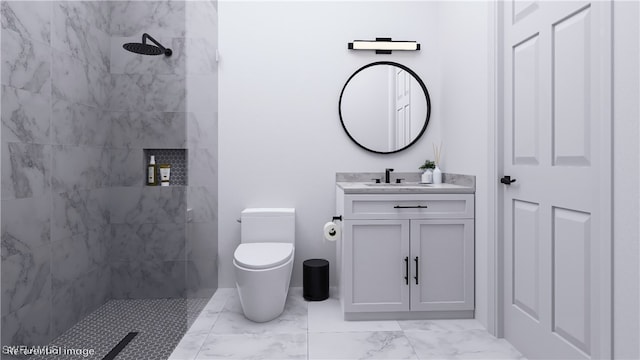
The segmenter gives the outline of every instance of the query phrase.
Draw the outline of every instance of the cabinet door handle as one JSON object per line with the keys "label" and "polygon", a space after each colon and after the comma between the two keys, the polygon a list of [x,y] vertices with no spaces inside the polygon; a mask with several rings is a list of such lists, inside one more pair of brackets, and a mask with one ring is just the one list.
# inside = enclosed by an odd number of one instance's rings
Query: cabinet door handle
{"label": "cabinet door handle", "polygon": [[419,284],[419,269],[418,265],[419,259],[416,255],[415,260],[414,258],[416,268],[415,277],[414,277],[416,285]]}
{"label": "cabinet door handle", "polygon": [[419,205],[407,206],[395,205],[394,208],[397,209],[417,208],[428,208],[428,206],[426,205]]}
{"label": "cabinet door handle", "polygon": [[408,265],[409,260],[408,256],[404,258],[405,264],[405,273],[406,275],[404,277],[406,285],[410,284],[409,283],[408,277],[409,275],[409,263]]}

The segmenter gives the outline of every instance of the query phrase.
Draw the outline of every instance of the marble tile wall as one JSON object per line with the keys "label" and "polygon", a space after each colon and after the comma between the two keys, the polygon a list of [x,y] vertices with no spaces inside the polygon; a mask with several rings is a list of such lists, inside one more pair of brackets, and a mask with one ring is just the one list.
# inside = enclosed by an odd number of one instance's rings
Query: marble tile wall
{"label": "marble tile wall", "polygon": [[41,2],[3,1],[0,6],[2,29],[2,140],[2,344],[45,344],[103,303],[109,296],[110,273],[106,265],[106,250],[109,218],[108,197],[110,155],[106,146],[110,129],[105,116],[110,88],[108,46],[109,6],[99,2],[73,1]]}
{"label": "marble tile wall", "polygon": [[110,156],[107,145],[110,126],[105,122],[110,83],[108,75],[109,59],[107,55],[109,12],[107,4],[89,1],[58,1],[51,4],[51,73],[51,188],[52,192],[51,255],[52,300],[51,337],[56,337],[110,298],[110,272],[107,267],[106,254],[108,243],[109,203],[110,199],[108,178],[110,161]]}
{"label": "marble tile wall", "polygon": [[[153,298],[186,296],[197,297],[210,296],[217,287],[217,69],[215,56],[217,45],[217,15],[215,2],[131,1],[4,1],[0,4],[2,25],[2,70],[0,83],[2,99],[2,184],[1,195],[2,215],[2,344],[45,344],[110,298]],[[189,148],[192,183],[187,187],[154,188],[145,186],[143,148]],[[122,50],[123,42],[138,41],[144,31],[175,51],[173,57],[136,55]],[[193,221],[187,224],[185,215],[187,207],[195,208]]]}
{"label": "marble tile wall", "polygon": [[186,297],[185,280],[186,188],[182,187],[148,187],[141,185],[137,186],[112,187],[111,202],[110,246],[108,250],[108,259],[111,269],[111,285],[112,297],[116,299],[172,298]]}
{"label": "marble tile wall", "polygon": [[[23,323],[31,325],[35,320],[27,314],[41,310],[39,316],[50,318],[51,310],[47,303],[51,295],[50,258],[50,211],[37,211],[33,217],[20,218],[36,208],[47,209],[50,202],[50,162],[45,159],[45,151],[49,146],[50,116],[49,112],[50,96],[50,18],[46,6],[38,6],[39,11],[35,11],[36,17],[41,17],[44,25],[40,29],[32,23],[23,24],[11,20],[12,13],[25,13],[26,9],[22,5],[14,11],[9,4],[2,2],[2,18],[2,151],[2,289],[2,344],[12,341],[47,341],[49,321],[43,322],[42,326],[32,326],[31,332],[20,331]],[[10,220],[22,220],[16,224]]]}
{"label": "marble tile wall", "polygon": [[[111,13],[109,48],[110,93],[108,103],[111,132],[109,144],[111,153],[110,180],[111,191],[109,264],[111,269],[111,284],[112,296],[117,299],[138,298],[173,298],[186,296],[186,187],[178,186],[165,188],[145,186],[144,164],[150,159],[143,159],[143,148],[186,148],[186,105],[184,36],[185,32],[185,7],[183,2],[151,1],[140,2],[112,1],[110,5]],[[122,45],[128,42],[139,42],[145,32],[173,51],[172,57],[139,55],[123,50]]]}

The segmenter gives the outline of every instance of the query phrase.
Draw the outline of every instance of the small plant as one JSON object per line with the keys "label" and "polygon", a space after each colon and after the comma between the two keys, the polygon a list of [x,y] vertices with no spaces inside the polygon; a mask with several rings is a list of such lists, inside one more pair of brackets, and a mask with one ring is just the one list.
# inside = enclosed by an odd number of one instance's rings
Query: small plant
{"label": "small plant", "polygon": [[435,162],[434,162],[430,160],[426,160],[424,164],[419,167],[420,170],[434,169],[435,167]]}

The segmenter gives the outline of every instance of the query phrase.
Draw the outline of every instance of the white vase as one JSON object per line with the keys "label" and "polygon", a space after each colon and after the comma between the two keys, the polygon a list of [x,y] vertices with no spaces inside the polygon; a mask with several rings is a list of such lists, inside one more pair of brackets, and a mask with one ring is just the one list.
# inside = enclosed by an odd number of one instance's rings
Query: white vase
{"label": "white vase", "polygon": [[442,182],[442,173],[437,164],[435,168],[433,171],[433,183],[436,184],[441,184]]}
{"label": "white vase", "polygon": [[421,183],[429,184],[433,182],[433,173],[432,169],[426,169],[423,173],[421,177]]}

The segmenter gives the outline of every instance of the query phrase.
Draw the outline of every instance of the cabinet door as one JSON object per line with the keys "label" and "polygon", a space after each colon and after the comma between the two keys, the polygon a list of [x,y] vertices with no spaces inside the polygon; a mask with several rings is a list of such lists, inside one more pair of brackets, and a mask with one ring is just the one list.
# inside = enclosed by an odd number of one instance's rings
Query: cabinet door
{"label": "cabinet door", "polygon": [[474,219],[452,219],[450,220],[411,220],[411,310],[426,311],[471,310],[474,306]]}
{"label": "cabinet door", "polygon": [[344,220],[343,277],[344,311],[352,312],[405,311],[409,310],[409,295],[408,274],[407,262],[409,254],[409,220]]}

